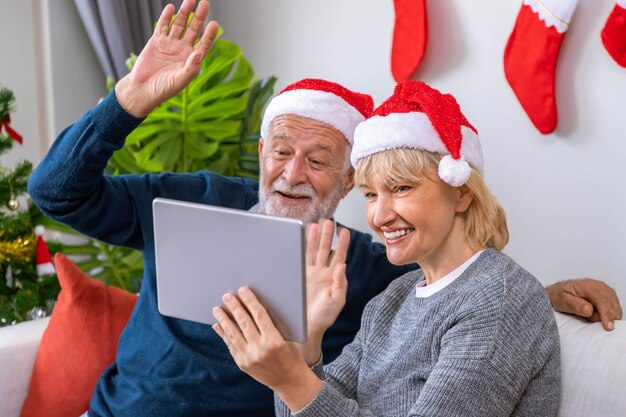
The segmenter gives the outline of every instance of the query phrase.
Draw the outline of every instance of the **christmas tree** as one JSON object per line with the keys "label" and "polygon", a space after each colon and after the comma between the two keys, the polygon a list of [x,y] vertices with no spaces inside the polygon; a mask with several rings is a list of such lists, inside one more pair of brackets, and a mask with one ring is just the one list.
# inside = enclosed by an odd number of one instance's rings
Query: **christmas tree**
{"label": "christmas tree", "polygon": [[[32,170],[32,164],[26,160],[18,163],[12,171],[0,166],[0,326],[12,324],[24,320],[37,318],[49,314],[60,290],[57,278],[54,272],[47,247],[41,236],[41,228],[36,227],[43,219],[43,215],[30,201],[26,192],[27,182]],[[14,98],[13,92],[5,88],[0,88],[0,155],[9,151],[16,143],[21,144],[23,138],[11,127],[10,114],[13,108]]]}

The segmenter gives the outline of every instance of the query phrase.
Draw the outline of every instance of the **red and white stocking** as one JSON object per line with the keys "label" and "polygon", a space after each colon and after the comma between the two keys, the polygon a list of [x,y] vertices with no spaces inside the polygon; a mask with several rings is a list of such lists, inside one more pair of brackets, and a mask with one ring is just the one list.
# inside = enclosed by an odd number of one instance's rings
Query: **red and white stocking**
{"label": "red and white stocking", "polygon": [[504,69],[507,80],[522,106],[537,129],[544,134],[551,133],[555,129],[557,121],[557,114],[555,94],[555,72],[558,55],[572,16],[576,7],[578,0],[524,0],[513,30],[506,45],[504,56]]}
{"label": "red and white stocking", "polygon": [[617,3],[609,16],[601,33],[601,37],[605,48],[612,58],[622,67],[626,67],[626,0],[617,0]]}
{"label": "red and white stocking", "polygon": [[421,62],[426,48],[427,38],[427,20],[425,0],[394,0],[395,16],[395,21],[391,57],[391,64],[393,77],[397,82],[409,79],[416,70]]}

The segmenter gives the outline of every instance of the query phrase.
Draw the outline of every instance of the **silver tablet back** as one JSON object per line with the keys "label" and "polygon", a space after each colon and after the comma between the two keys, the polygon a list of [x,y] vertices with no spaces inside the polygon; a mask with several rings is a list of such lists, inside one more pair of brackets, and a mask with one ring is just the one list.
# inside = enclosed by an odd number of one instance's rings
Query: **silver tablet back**
{"label": "silver tablet back", "polygon": [[158,305],[160,314],[207,324],[216,323],[211,311],[214,306],[222,305],[221,297],[227,293],[235,293],[240,286],[249,286],[265,306],[278,329],[286,340],[302,342],[306,339],[306,292],[304,224],[298,220],[252,213],[245,211],[173,200],[158,198],[153,201],[154,228]]}

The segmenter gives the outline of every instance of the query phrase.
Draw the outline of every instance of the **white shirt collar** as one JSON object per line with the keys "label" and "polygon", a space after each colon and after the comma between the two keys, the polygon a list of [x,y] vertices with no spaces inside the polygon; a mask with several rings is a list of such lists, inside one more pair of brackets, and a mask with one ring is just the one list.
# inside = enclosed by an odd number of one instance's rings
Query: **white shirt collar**
{"label": "white shirt collar", "polygon": [[417,283],[416,288],[415,296],[419,298],[426,298],[440,291],[449,285],[461,275],[485,250],[480,250],[461,265],[438,280],[430,285],[426,285],[426,280],[424,279]]}

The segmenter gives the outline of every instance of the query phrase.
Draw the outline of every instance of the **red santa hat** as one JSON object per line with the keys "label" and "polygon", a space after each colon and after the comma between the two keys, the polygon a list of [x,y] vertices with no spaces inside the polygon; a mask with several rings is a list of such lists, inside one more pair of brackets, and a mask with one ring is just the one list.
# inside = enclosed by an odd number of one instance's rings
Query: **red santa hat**
{"label": "red santa hat", "polygon": [[339,84],[325,80],[308,78],[301,80],[288,86],[269,102],[264,114],[261,127],[261,137],[267,137],[270,124],[275,117],[285,114],[293,114],[312,119],[328,124],[342,133],[351,145],[353,141],[353,136],[356,125],[364,120],[371,114],[373,107],[373,98],[368,95],[352,91]]}
{"label": "red santa hat", "polygon": [[36,250],[36,264],[37,272],[39,276],[55,274],[55,269],[52,260],[51,255],[45,242],[42,237],[45,231],[43,226],[40,225],[35,227],[35,233],[37,237]]}
{"label": "red santa hat", "polygon": [[355,168],[360,159],[368,155],[391,149],[406,148],[423,150],[444,155],[439,164],[439,176],[447,183],[453,186],[463,185],[469,178],[472,168],[483,175],[483,163],[482,150],[476,129],[471,125],[462,113],[458,104],[452,95],[444,94],[420,81],[408,80],[397,84],[394,93],[374,111],[371,117],[357,126],[351,158],[352,164]]}

